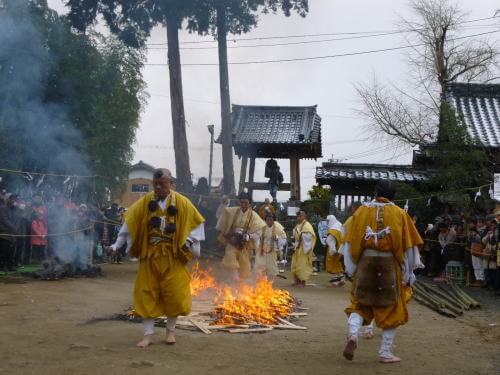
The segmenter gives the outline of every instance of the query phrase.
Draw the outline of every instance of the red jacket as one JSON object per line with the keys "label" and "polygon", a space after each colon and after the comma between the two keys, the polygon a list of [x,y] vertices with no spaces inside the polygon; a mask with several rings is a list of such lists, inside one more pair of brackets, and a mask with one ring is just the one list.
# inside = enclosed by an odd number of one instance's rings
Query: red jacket
{"label": "red jacket", "polygon": [[36,236],[32,237],[31,238],[31,245],[40,246],[45,246],[47,245],[47,241],[46,237],[48,232],[47,231],[47,227],[43,220],[35,220],[32,222],[31,229],[31,234]]}

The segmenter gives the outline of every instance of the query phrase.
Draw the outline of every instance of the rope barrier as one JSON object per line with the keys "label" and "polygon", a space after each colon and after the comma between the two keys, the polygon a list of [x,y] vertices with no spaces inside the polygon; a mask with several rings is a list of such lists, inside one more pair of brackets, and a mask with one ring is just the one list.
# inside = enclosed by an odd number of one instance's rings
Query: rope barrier
{"label": "rope barrier", "polygon": [[8,169],[4,168],[0,168],[0,172],[4,172],[18,174],[25,174],[42,176],[63,177],[84,178],[94,178],[98,177],[105,178],[111,178],[111,177],[95,175],[79,175],[59,174],[47,172],[32,172],[16,170]]}
{"label": "rope barrier", "polygon": [[[431,194],[394,200],[394,202],[402,202],[429,199],[441,195],[446,195],[475,190],[480,190],[486,187],[490,187],[493,182],[474,187],[465,188],[446,192],[436,192]],[[51,173],[31,172],[0,168],[0,172],[4,172],[20,174],[40,175],[60,177],[85,178],[98,178],[111,179],[111,176],[91,175],[93,176],[58,174]],[[176,190],[176,191],[193,199],[197,198],[200,200],[203,198],[209,200],[215,200],[220,201],[221,197],[215,197],[210,195]],[[318,202],[331,202],[333,199],[309,199]],[[237,199],[230,199],[230,201],[237,201]],[[126,179],[122,181],[129,181]]]}
{"label": "rope barrier", "polygon": [[82,232],[93,229],[92,225],[89,226],[84,228],[74,230],[69,232],[61,233],[54,233],[43,235],[24,235],[16,234],[0,233],[0,237],[13,237],[17,238],[34,237],[50,237],[65,236],[76,233]]}

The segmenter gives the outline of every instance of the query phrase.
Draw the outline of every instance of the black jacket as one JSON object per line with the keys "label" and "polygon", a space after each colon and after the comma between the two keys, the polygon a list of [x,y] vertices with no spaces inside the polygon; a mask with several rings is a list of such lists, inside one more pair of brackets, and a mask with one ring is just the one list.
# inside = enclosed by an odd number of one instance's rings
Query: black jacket
{"label": "black jacket", "polygon": [[1,234],[18,234],[18,226],[17,228],[18,219],[16,213],[16,209],[8,207],[5,203],[0,203],[0,239],[1,238],[10,242],[15,242],[15,237],[6,236],[2,236]]}

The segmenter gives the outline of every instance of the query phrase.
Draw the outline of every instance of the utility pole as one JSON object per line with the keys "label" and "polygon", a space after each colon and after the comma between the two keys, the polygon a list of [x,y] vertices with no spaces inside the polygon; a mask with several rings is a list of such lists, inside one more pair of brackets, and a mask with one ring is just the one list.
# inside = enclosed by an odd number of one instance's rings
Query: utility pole
{"label": "utility pole", "polygon": [[209,173],[208,182],[209,188],[211,191],[212,183],[212,179],[213,159],[213,155],[214,135],[214,125],[208,125],[208,130],[210,134],[210,152],[209,169]]}

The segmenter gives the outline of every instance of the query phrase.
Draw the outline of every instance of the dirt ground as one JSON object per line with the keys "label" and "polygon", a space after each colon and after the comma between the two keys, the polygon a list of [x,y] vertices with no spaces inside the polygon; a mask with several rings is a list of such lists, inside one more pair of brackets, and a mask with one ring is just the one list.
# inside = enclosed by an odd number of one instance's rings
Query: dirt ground
{"label": "dirt ground", "polygon": [[465,318],[453,319],[440,316],[414,302],[410,303],[410,323],[397,331],[396,352],[403,360],[401,364],[383,365],[376,363],[380,334],[377,329],[375,339],[361,341],[353,362],[344,361],[342,354],[346,331],[346,320],[343,310],[348,300],[348,288],[335,289],[327,286],[328,275],[321,274],[310,281],[316,285],[301,289],[290,288],[290,279],[277,281],[278,286],[289,289],[309,308],[308,315],[297,323],[308,327],[308,331],[275,331],[263,334],[240,334],[214,333],[210,335],[182,330],[177,331],[177,346],[162,345],[163,329],[157,328],[157,342],[148,349],[139,349],[134,346],[142,334],[142,325],[116,321],[107,321],[84,324],[92,318],[119,313],[131,304],[133,284],[137,263],[127,263],[119,265],[104,265],[105,277],[92,279],[70,279],[54,282],[27,280],[0,280],[0,374],[219,374],[336,374],[427,374],[500,374],[500,303],[484,291],[474,294],[484,304],[481,310],[467,313]]}

